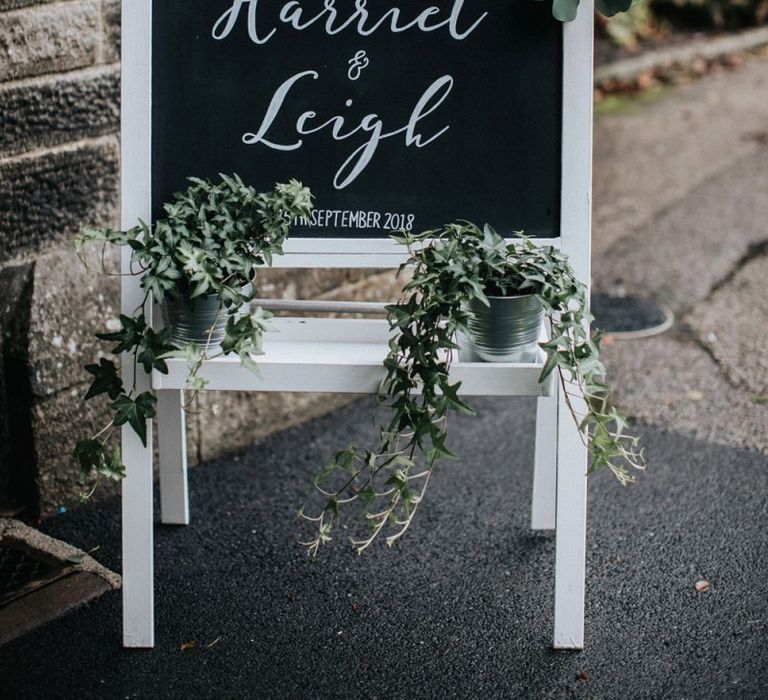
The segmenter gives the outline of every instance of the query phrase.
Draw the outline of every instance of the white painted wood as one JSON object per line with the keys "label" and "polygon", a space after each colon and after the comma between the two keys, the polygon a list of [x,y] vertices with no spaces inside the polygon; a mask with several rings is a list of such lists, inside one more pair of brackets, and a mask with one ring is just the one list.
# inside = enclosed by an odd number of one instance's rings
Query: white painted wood
{"label": "white painted wood", "polygon": [[[208,381],[208,389],[219,390],[360,393],[375,393],[385,372],[382,363],[387,354],[390,334],[388,322],[382,319],[275,318],[273,322],[275,331],[266,335],[264,343],[265,354],[255,357],[260,369],[260,377],[245,369],[234,356],[218,358],[204,362],[199,375]],[[480,395],[495,396],[526,395],[541,396],[551,391],[551,382],[540,384],[539,379],[545,356],[540,350],[537,363],[517,363],[452,362],[450,372],[451,381],[462,381],[462,394],[466,396]],[[172,359],[167,361],[169,374],[153,373],[153,386],[157,389],[182,389],[189,371],[184,360]]]}
{"label": "white painted wood", "polygon": [[592,173],[592,111],[593,97],[592,74],[592,20],[594,0],[582,0],[577,19],[564,25],[563,123],[561,222],[560,247],[568,256],[578,278],[588,286],[590,282]]}
{"label": "white painted wood", "polygon": [[[394,268],[406,261],[407,255],[403,248],[389,238],[369,239],[318,239],[302,238],[288,240],[284,247],[285,255],[274,257],[273,266],[280,268]],[[541,245],[560,246],[560,238],[535,239]],[[516,239],[506,239],[511,243]]]}
{"label": "white painted wood", "polygon": [[554,530],[556,523],[555,512],[556,494],[557,456],[558,384],[554,383],[552,395],[537,398],[534,466],[531,515],[531,530]]}
{"label": "white painted wood", "polygon": [[[403,257],[403,247],[389,238],[368,239],[364,238],[289,238],[284,245],[285,254],[310,254],[317,255],[321,254],[332,255],[336,254],[347,255],[380,255],[385,254]],[[560,238],[535,239],[542,245],[550,245],[559,246]],[[508,238],[507,242],[512,243],[520,239]],[[321,266],[316,263],[315,267]]]}
{"label": "white painted wood", "polygon": [[[269,344],[267,354],[259,360],[264,375],[261,380],[239,367],[236,360],[224,359],[206,362],[202,372],[212,389],[375,392],[382,370],[380,363],[387,349],[380,335],[386,323],[354,320],[349,327],[316,326],[311,322],[339,321],[335,319],[290,320],[281,326],[282,338]],[[589,282],[591,162],[591,73],[593,0],[583,0],[577,21],[565,26],[562,213],[561,237],[538,242],[556,245],[567,252],[580,279]],[[586,453],[560,393],[559,398],[541,402],[540,441],[548,433],[547,425],[556,424],[558,458],[556,520],[557,525],[554,647],[581,648],[583,643],[585,489]],[[122,155],[122,219],[125,226],[150,218],[151,32],[151,0],[123,2]],[[128,475],[123,486],[123,557],[124,645],[129,646],[153,646],[152,475],[152,442],[150,425],[148,446],[144,448],[130,429],[123,430],[123,448]],[[396,267],[404,261],[405,253],[388,239],[293,239],[286,244],[286,255],[275,258],[275,267]],[[462,381],[464,395],[547,395],[553,387],[538,385],[541,361],[528,364],[492,364],[455,361],[451,378]],[[161,421],[161,431],[171,419],[170,399],[183,387],[186,371],[183,361],[171,360],[169,376],[154,374],[152,380],[167,408]],[[136,279],[123,278],[123,313],[132,313],[141,301],[141,292]],[[178,454],[182,443],[181,423],[175,419],[167,449]],[[139,391],[148,387],[144,375],[137,377]],[[125,363],[125,381],[132,381],[130,363]],[[123,254],[123,271],[127,269],[128,256]]]}
{"label": "white painted wood", "polygon": [[273,256],[273,268],[294,268],[298,269],[331,268],[385,269],[396,268],[406,260],[405,255],[374,254],[370,255],[314,253],[301,254],[297,253]]}
{"label": "white painted wood", "polygon": [[[558,422],[557,445],[558,450],[556,520],[554,637],[553,646],[558,649],[582,649],[584,645],[584,609],[587,495],[587,450],[577,429],[565,400],[565,391],[561,390],[558,395]],[[583,404],[583,400],[575,396],[570,398],[578,411]]]}
{"label": "white painted wood", "polygon": [[[567,253],[578,278],[588,286],[590,281],[592,116],[593,0],[584,0],[580,5],[577,20],[564,25],[563,120],[563,162],[561,244],[563,252]],[[586,485],[587,451],[566,403],[566,391],[560,390],[558,400],[555,597],[554,626],[554,647],[560,649],[581,649],[584,645],[584,611],[586,524]],[[582,406],[579,396],[570,398],[578,411]]]}
{"label": "white painted wood", "polygon": [[256,298],[251,301],[252,306],[258,306],[266,310],[273,311],[307,312],[312,313],[349,313],[372,314],[386,314],[386,303],[372,302],[358,302],[327,300],[301,300]]}
{"label": "white painted wood", "polygon": [[[154,642],[153,533],[153,471],[152,428],[150,420],[147,427],[147,446],[143,445],[132,429],[127,425],[122,428],[122,450],[127,475],[122,484],[123,604],[123,644],[127,647],[152,647]],[[122,50],[121,125],[121,218],[123,227],[133,226],[138,219],[149,220],[151,208],[150,184],[151,144],[150,138],[151,0],[132,0],[123,3],[122,16],[123,46]],[[121,309],[124,314],[131,315],[142,302],[143,294],[137,277],[123,276],[121,280]],[[122,368],[124,386],[133,386],[133,364],[123,356]],[[135,377],[137,393],[150,389],[149,377],[140,371]],[[126,246],[122,253],[121,269],[124,274],[130,272],[130,250]],[[151,307],[147,311],[151,323]]]}
{"label": "white painted wood", "polygon": [[183,401],[183,392],[177,390],[157,391],[157,412],[161,513],[161,520],[163,524],[189,525],[186,428],[185,413],[182,407]]}

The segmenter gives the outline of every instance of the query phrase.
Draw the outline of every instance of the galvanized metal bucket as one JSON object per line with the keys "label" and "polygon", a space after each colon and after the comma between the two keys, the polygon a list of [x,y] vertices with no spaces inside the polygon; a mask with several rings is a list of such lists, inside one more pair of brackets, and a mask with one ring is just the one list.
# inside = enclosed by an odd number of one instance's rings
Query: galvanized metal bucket
{"label": "galvanized metal bucket", "polygon": [[[181,298],[172,301],[166,300],[162,305],[162,315],[165,326],[171,328],[171,342],[182,347],[190,343],[194,343],[205,347],[214,348],[220,345],[224,339],[228,313],[219,296],[211,294],[197,297],[193,299]],[[250,305],[245,303],[238,312],[238,317],[250,313]]]}
{"label": "galvanized metal bucket", "polygon": [[487,362],[532,362],[536,360],[539,337],[544,315],[542,304],[534,294],[505,297],[488,297],[491,306],[487,307],[481,302],[474,300],[466,306],[474,314],[468,325],[470,333],[468,340],[474,355]]}

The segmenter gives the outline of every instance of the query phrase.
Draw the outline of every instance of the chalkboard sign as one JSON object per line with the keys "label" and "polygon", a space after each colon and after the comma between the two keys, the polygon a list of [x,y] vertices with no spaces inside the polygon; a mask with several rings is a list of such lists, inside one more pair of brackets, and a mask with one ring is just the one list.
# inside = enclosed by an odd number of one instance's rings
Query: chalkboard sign
{"label": "chalkboard sign", "polygon": [[562,25],[551,18],[550,3],[522,0],[160,0],[153,2],[153,148],[152,187],[154,213],[192,175],[215,178],[218,172],[236,172],[260,190],[295,176],[315,192],[317,209],[312,220],[298,223],[291,235],[318,238],[380,238],[401,227],[421,231],[459,218],[491,223],[505,235],[521,229],[531,236],[557,237],[560,226],[562,88]]}

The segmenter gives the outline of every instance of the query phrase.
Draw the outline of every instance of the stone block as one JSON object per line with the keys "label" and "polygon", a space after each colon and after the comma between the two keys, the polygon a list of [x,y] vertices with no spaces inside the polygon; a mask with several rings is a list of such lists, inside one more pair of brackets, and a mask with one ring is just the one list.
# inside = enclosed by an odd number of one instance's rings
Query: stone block
{"label": "stone block", "polygon": [[[90,379],[83,366],[109,353],[110,344],[95,339],[94,332],[116,327],[119,304],[119,277],[99,274],[100,252],[95,246],[90,251],[87,270],[70,247],[38,257],[33,266],[25,361],[18,370],[30,386],[24,415],[32,444],[23,466],[35,470],[37,500],[42,516],[53,514],[60,505],[71,507],[78,503],[81,488],[72,451],[77,440],[95,434],[109,421],[111,414],[106,397],[83,401]],[[119,251],[109,249],[105,261],[109,269],[117,269]],[[110,482],[98,491],[99,498],[115,494],[120,486]]]}
{"label": "stone block", "polygon": [[103,46],[103,50],[102,59],[104,63],[116,62],[120,60],[121,43],[121,0],[103,0],[102,17],[103,36],[102,40]]}
{"label": "stone block", "polygon": [[0,12],[18,9],[31,6],[44,4],[52,0],[0,0]]}
{"label": "stone block", "polygon": [[100,67],[53,77],[21,81],[0,87],[0,112],[3,116],[3,128],[0,132],[0,157],[13,155],[119,131],[120,119],[120,73],[117,67]]}
{"label": "stone block", "polygon": [[405,272],[398,276],[396,270],[373,271],[364,270],[358,278],[354,278],[318,295],[322,298],[329,298],[352,301],[392,302],[400,298],[402,294],[402,288],[410,278],[410,272]]}
{"label": "stone block", "polygon": [[[110,414],[108,397],[101,396],[86,402],[83,397],[87,389],[87,383],[82,383],[44,399],[36,399],[32,409],[32,424],[38,477],[37,481],[40,500],[40,513],[43,517],[54,514],[60,506],[72,507],[78,504],[83,487],[79,482],[78,469],[72,453],[77,440],[96,434],[108,422]],[[103,480],[97,492],[97,498],[105,498],[118,492],[120,487],[119,483]],[[115,439],[119,438],[119,431],[115,432]]]}
{"label": "stone block", "polygon": [[[119,277],[100,274],[99,251],[92,246],[88,270],[83,266],[72,247],[43,256],[36,261],[29,334],[29,355],[32,391],[36,397],[48,397],[90,380],[83,366],[109,354],[111,344],[97,339],[94,334],[118,327],[119,303]],[[113,271],[119,269],[119,252],[109,247],[105,261],[106,266]]]}
{"label": "stone block", "polygon": [[289,299],[307,299],[330,298],[342,300],[348,299],[378,301],[390,301],[397,298],[403,281],[395,279],[395,271],[389,270],[384,272],[365,269],[339,269],[315,268],[313,269],[268,269],[259,273],[258,283],[258,295],[266,298]]}
{"label": "stone block", "polygon": [[61,72],[91,65],[96,62],[100,45],[101,7],[98,0],[77,1],[42,5],[0,14],[0,82],[55,72]]}
{"label": "stone block", "polygon": [[114,221],[119,196],[118,173],[119,148],[116,138],[104,137],[91,142],[56,149],[39,156],[15,158],[0,162],[0,229],[0,263],[25,255],[36,253],[57,241],[70,241],[84,224],[105,225]]}
{"label": "stone block", "polygon": [[371,272],[366,270],[346,269],[326,269],[322,268],[308,269],[267,269],[259,273],[258,283],[258,294],[266,298],[303,299],[310,299],[329,292],[340,287],[355,283]]}

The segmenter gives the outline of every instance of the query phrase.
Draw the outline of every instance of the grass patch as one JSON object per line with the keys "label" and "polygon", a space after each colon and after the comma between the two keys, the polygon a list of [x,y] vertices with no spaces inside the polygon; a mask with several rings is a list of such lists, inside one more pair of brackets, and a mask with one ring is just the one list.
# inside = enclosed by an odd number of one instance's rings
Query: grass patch
{"label": "grass patch", "polygon": [[669,87],[661,85],[657,85],[641,92],[627,95],[607,95],[600,100],[594,103],[594,113],[596,117],[618,114],[630,113],[657,101],[666,95],[669,91]]}

